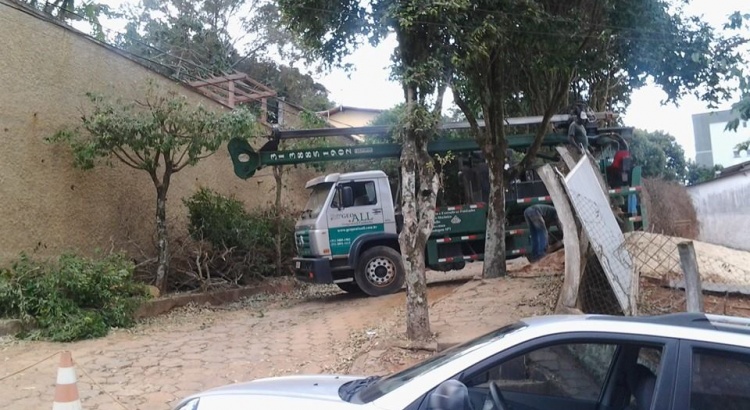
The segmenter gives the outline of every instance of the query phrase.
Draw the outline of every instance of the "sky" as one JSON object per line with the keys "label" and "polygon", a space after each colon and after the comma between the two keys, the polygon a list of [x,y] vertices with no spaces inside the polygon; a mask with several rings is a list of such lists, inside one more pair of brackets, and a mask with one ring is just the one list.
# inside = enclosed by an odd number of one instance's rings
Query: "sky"
{"label": "sky", "polygon": [[[398,83],[389,80],[390,57],[397,44],[394,36],[390,36],[377,47],[373,47],[368,44],[363,45],[344,61],[354,65],[354,71],[348,72],[338,69],[322,74],[310,74],[330,91],[329,97],[339,105],[372,108],[387,109],[403,101],[403,92]],[[661,130],[673,135],[685,150],[687,158],[695,158],[695,151],[692,122],[692,115],[711,111],[705,105],[692,96],[685,98],[679,102],[679,106],[661,104],[666,95],[656,86],[649,85],[636,91],[632,96],[631,104],[623,114],[624,125],[652,131]],[[693,0],[685,7],[688,13],[699,16],[718,29],[726,22],[729,15],[735,11],[750,12],[750,0]],[[122,5],[136,2],[136,0],[99,0],[116,8]],[[449,108],[453,103],[448,92],[443,106]],[[719,105],[718,110],[731,109],[731,101]],[[111,22],[109,28],[117,29],[123,22]],[[294,64],[302,70],[301,64]]]}

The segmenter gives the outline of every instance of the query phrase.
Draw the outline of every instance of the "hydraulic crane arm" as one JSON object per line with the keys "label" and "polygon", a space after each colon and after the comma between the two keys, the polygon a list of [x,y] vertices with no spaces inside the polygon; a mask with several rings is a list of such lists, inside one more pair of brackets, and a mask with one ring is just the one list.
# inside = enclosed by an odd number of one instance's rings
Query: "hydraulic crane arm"
{"label": "hydraulic crane arm", "polygon": [[[363,127],[308,129],[304,130],[274,130],[270,141],[258,151],[254,150],[245,139],[235,138],[230,141],[228,147],[233,163],[235,174],[243,180],[252,177],[256,171],[266,166],[300,164],[329,161],[357,160],[383,158],[398,158],[401,154],[401,145],[396,143],[370,144],[360,144],[299,149],[277,150],[280,140],[292,139],[320,138],[355,135],[388,136],[392,131],[392,126],[367,126]],[[428,148],[430,154],[469,152],[481,150],[474,139],[438,139],[429,143]],[[508,149],[523,150],[531,146],[534,140],[534,134],[508,135]],[[545,136],[542,145],[547,146],[556,146],[569,140],[566,134],[554,133]],[[606,135],[615,133],[619,135],[632,134],[632,128],[617,127],[594,129],[594,135]],[[469,123],[441,123],[438,131],[457,131],[470,129]],[[539,117],[508,118],[509,125],[533,124],[538,121]],[[558,122],[568,121],[568,115],[557,115],[552,119]]]}
{"label": "hydraulic crane arm", "polygon": [[[300,164],[330,161],[342,161],[400,157],[402,146],[394,143],[359,145],[330,146],[326,147],[257,152],[243,139],[235,138],[230,141],[228,147],[233,163],[235,174],[243,180],[252,177],[256,171],[266,166]],[[440,154],[478,151],[480,149],[475,140],[453,140],[443,139],[433,141],[428,144],[428,150],[430,154]],[[530,146],[533,141],[534,135],[517,135],[509,137],[508,147],[512,149],[522,149]],[[567,136],[560,134],[549,134],[544,138],[543,145],[550,146],[558,145],[567,141]]]}

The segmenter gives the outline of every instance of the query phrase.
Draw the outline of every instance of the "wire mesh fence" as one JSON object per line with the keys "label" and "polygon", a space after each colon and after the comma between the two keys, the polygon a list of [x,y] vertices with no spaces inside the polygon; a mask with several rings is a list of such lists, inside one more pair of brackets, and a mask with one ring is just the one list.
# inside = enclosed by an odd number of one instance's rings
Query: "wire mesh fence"
{"label": "wire mesh fence", "polygon": [[632,271],[634,263],[624,244],[620,227],[611,210],[608,199],[596,190],[600,188],[596,185],[590,189],[582,188],[580,192],[572,191],[569,195],[580,220],[584,227],[590,244],[590,252],[586,255],[582,255],[582,263],[586,263],[581,279],[581,285],[579,289],[579,298],[582,310],[588,313],[617,314],[629,314],[632,310],[634,288]]}
{"label": "wire mesh fence", "polygon": [[[677,245],[687,239],[645,232],[631,232],[626,234],[623,246],[631,257],[633,278],[638,278],[638,288],[636,300],[638,315],[651,315],[673,313],[686,311],[685,281]],[[750,316],[750,253],[698,242],[694,242],[701,282],[704,312],[740,316]],[[590,253],[586,259],[586,267],[582,276],[579,291],[579,302],[582,311],[586,313],[613,314],[622,315],[622,310],[617,302],[612,286],[596,256]]]}

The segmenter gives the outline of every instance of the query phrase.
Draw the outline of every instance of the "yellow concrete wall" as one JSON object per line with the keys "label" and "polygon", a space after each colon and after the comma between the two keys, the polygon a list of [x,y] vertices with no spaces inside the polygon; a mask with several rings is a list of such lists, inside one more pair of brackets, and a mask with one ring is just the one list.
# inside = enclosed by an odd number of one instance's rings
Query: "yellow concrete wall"
{"label": "yellow concrete wall", "polygon": [[368,126],[379,114],[376,112],[366,111],[362,111],[354,109],[349,110],[345,109],[346,110],[334,113],[327,117],[328,120],[332,126],[338,128],[355,127]]}
{"label": "yellow concrete wall", "polygon": [[[64,127],[77,125],[82,107],[86,106],[85,91],[95,91],[131,100],[141,97],[148,79],[156,80],[164,89],[175,90],[187,96],[192,102],[221,110],[218,104],[137,64],[88,38],[0,3],[0,37],[3,41],[0,57],[0,195],[2,206],[0,213],[0,265],[22,252],[36,251],[39,256],[53,256],[67,250],[90,254],[96,248],[109,249],[111,245],[132,251],[139,247],[151,253],[153,249],[155,191],[148,175],[117,164],[112,168],[103,166],[89,172],[73,169],[71,156],[66,147],[48,145],[42,140]],[[235,194],[250,207],[262,206],[273,200],[273,179],[268,169],[246,182],[234,176],[228,152],[223,147],[218,153],[197,165],[174,175],[167,204],[171,230],[177,236],[185,233],[186,211],[181,199],[190,195],[202,185],[225,194]],[[300,208],[306,197],[303,186],[310,173],[292,171],[286,183],[285,204]]]}

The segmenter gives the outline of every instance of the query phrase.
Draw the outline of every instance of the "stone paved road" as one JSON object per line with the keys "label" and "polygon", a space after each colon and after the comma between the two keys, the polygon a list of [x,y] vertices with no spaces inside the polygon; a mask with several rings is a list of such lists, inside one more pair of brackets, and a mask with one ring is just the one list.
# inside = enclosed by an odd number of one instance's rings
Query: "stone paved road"
{"label": "stone paved road", "polygon": [[[78,370],[78,386],[84,408],[88,410],[120,409],[116,403],[88,378],[87,374],[128,409],[168,409],[180,398],[204,389],[238,381],[290,373],[314,373],[337,370],[331,366],[341,359],[341,345],[346,343],[352,331],[362,331],[372,326],[377,326],[405,304],[404,292],[379,298],[354,297],[342,293],[316,300],[300,302],[289,307],[277,306],[254,307],[223,311],[201,311],[158,319],[131,332],[118,331],[105,338],[68,344],[43,343],[39,342],[0,346],[0,377],[27,366],[61,349],[71,350]],[[49,408],[52,403],[57,366],[57,357],[0,383],[0,409],[24,410]],[[430,298],[434,300],[451,292],[458,285],[454,283],[430,287]],[[443,276],[439,278],[455,278],[457,275]]]}

